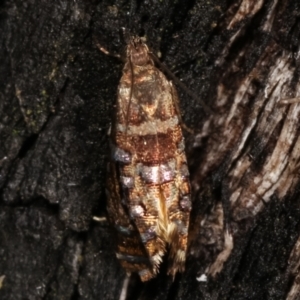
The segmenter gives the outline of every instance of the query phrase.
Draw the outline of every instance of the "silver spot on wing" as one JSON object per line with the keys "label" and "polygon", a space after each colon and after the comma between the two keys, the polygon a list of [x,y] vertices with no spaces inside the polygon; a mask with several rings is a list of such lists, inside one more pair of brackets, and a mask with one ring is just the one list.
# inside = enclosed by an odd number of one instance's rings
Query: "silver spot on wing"
{"label": "silver spot on wing", "polygon": [[156,237],[155,227],[154,229],[154,227],[150,227],[147,231],[146,229],[146,232],[140,234],[142,242],[145,243],[152,239]]}
{"label": "silver spot on wing", "polygon": [[151,277],[152,277],[152,274],[149,269],[144,269],[138,272],[138,273],[141,278],[146,277],[144,278]]}
{"label": "silver spot on wing", "polygon": [[179,153],[180,153],[184,152],[185,148],[184,140],[182,139],[178,144],[178,149]]}
{"label": "silver spot on wing", "polygon": [[130,236],[134,234],[136,232],[134,231],[130,228],[126,227],[116,224],[115,227],[116,230],[120,233],[125,236]]}
{"label": "silver spot on wing", "polygon": [[173,180],[175,176],[175,162],[176,161],[172,160],[165,164],[160,165],[161,178],[162,182],[167,182]]}
{"label": "silver spot on wing", "polygon": [[189,177],[189,172],[188,168],[186,164],[183,164],[180,169],[180,172],[182,179],[185,179]]}
{"label": "silver spot on wing", "polygon": [[190,195],[186,195],[182,197],[181,198],[179,202],[180,206],[181,207],[183,211],[190,211],[192,206],[190,198]]}
{"label": "silver spot on wing", "polygon": [[131,177],[124,176],[120,176],[120,180],[123,187],[128,188],[133,188],[134,186],[134,179]]}
{"label": "silver spot on wing", "polygon": [[188,229],[186,225],[181,221],[183,220],[176,219],[178,220],[173,220],[173,221],[176,225],[177,229],[180,234],[187,235],[188,233]]}
{"label": "silver spot on wing", "polygon": [[141,174],[140,174],[144,181],[148,183],[152,183],[156,184],[160,183],[160,176],[159,165],[151,166],[146,166],[142,165],[141,170]]}
{"label": "silver spot on wing", "polygon": [[171,160],[166,164],[147,166],[143,165],[139,166],[139,172],[142,179],[147,183],[162,184],[160,183],[168,182],[174,179],[175,175],[175,161]]}
{"label": "silver spot on wing", "polygon": [[132,205],[130,208],[130,214],[131,218],[135,218],[144,216],[144,208],[140,205]]}
{"label": "silver spot on wing", "polygon": [[112,146],[112,158],[114,161],[121,162],[127,164],[127,163],[131,163],[132,158],[130,153],[127,152],[122,149],[115,146]]}
{"label": "silver spot on wing", "polygon": [[138,263],[143,264],[148,262],[148,258],[143,256],[139,256],[131,255],[120,253],[116,253],[116,257],[120,260],[121,260],[133,263]]}

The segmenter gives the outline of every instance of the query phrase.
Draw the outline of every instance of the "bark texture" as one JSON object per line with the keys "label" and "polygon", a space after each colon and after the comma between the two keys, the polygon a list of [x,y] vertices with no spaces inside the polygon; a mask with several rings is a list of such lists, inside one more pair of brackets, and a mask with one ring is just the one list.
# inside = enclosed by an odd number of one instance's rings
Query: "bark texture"
{"label": "bark texture", "polygon": [[[92,216],[105,217],[105,200],[104,187],[108,146],[106,135],[123,63],[98,51],[97,43],[114,53],[121,53],[125,46],[122,28],[131,34],[145,35],[149,46],[176,75],[199,99],[192,98],[178,87],[183,118],[188,126],[196,129],[194,134],[186,134],[186,142],[193,192],[193,207],[190,226],[190,239],[186,272],[173,280],[166,275],[164,265],[156,279],[143,284],[133,275],[128,290],[128,299],[299,299],[300,237],[299,181],[300,151],[299,124],[300,103],[282,104],[281,99],[300,97],[299,68],[300,4],[294,0],[185,1],[88,1],[4,0],[0,6],[0,299],[118,299],[125,275],[114,255],[114,243],[107,222],[92,222]],[[212,109],[211,115],[204,112],[200,99]]]}

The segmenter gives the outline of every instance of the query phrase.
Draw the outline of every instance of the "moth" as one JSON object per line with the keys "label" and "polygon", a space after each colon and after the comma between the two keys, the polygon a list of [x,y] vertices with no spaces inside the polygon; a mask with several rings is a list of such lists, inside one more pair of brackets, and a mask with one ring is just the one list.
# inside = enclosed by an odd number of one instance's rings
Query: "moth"
{"label": "moth", "polygon": [[114,229],[117,239],[116,255],[122,265],[128,273],[137,272],[143,282],[149,280],[157,275],[163,256],[168,255],[168,273],[174,277],[177,272],[183,272],[185,268],[189,220],[191,205],[189,173],[186,160],[184,140],[180,123],[181,118],[178,108],[178,96],[174,86],[154,64],[152,55],[147,46],[139,37],[132,37],[126,48],[126,60],[118,89],[117,102],[110,132],[110,147],[111,155],[108,165],[107,188],[107,208],[108,218]]}

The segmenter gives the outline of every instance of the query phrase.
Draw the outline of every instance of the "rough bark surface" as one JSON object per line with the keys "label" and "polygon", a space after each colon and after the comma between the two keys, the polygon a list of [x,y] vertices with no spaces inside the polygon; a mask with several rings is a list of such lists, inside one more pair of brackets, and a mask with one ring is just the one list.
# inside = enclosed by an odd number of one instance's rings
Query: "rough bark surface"
{"label": "rough bark surface", "polygon": [[299,73],[300,3],[294,0],[186,1],[88,1],[4,0],[0,7],[0,299],[118,299],[125,275],[114,255],[114,243],[107,222],[98,223],[91,220],[94,215],[105,217],[105,198],[104,189],[107,148],[107,132],[123,63],[98,51],[96,42],[114,53],[121,53],[125,46],[122,27],[132,34],[145,35],[149,46],[176,75],[213,110],[211,114],[205,113],[199,100],[190,98],[187,93],[179,88],[183,117],[187,125],[195,129],[195,134],[186,134],[186,143],[193,190],[193,208],[190,227],[190,243],[185,273],[176,277],[175,281],[167,277],[163,265],[158,278],[142,285],[133,275],[128,291],[128,299],[300,299],[299,275],[300,261],[299,156],[300,150],[299,123],[300,103],[282,104],[281,99],[299,97]]}

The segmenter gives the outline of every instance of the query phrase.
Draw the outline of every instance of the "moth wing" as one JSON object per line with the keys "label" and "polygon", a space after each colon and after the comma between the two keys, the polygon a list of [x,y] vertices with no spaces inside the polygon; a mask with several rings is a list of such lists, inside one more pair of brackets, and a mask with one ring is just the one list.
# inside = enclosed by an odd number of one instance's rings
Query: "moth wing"
{"label": "moth wing", "polygon": [[108,218],[113,228],[116,238],[116,255],[122,266],[128,273],[135,272],[139,273],[140,276],[143,281],[148,280],[153,277],[152,267],[136,226],[131,220],[126,207],[122,202],[120,181],[117,175],[117,167],[115,163],[111,161],[108,165],[108,170],[106,186],[107,196],[107,208]]}
{"label": "moth wing", "polygon": [[[170,246],[169,253],[169,262],[168,273],[174,277],[177,272],[183,272],[185,268],[186,254],[187,250],[189,221],[191,206],[189,175],[185,152],[184,138],[181,131],[181,140],[178,144],[174,156],[176,160],[176,177],[174,181],[175,188],[178,192],[170,201],[168,212],[169,225],[168,226],[168,242]],[[176,113],[178,117],[181,127],[186,127],[182,120],[180,111],[178,94],[173,84],[171,84],[171,88],[172,98]]]}

